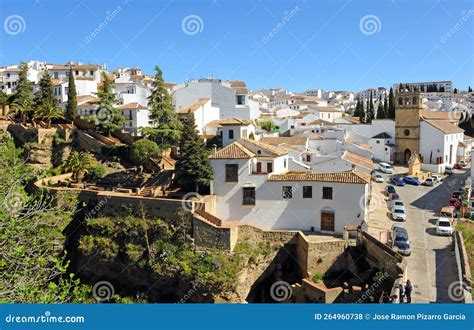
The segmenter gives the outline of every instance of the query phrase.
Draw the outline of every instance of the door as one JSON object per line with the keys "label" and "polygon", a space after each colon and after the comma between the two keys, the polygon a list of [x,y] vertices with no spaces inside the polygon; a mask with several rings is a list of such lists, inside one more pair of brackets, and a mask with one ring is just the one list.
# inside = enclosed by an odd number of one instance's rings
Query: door
{"label": "door", "polygon": [[334,232],[334,231],[335,225],[334,227],[335,220],[335,216],[333,212],[321,212],[321,231],[327,231]]}
{"label": "door", "polygon": [[263,172],[262,171],[262,166],[261,162],[257,162],[257,168],[256,172],[259,173]]}

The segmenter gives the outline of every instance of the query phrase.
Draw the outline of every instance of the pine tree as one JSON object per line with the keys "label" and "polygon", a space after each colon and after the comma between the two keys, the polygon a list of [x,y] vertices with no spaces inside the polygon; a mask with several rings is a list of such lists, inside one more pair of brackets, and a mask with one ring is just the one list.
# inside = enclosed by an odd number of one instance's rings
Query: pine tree
{"label": "pine tree", "polygon": [[13,95],[12,107],[15,112],[19,113],[23,124],[26,124],[26,120],[28,119],[28,114],[32,112],[34,107],[34,102],[33,87],[32,83],[28,79],[28,67],[25,62],[21,62],[19,68],[19,79],[14,96]]}
{"label": "pine tree", "polygon": [[212,178],[212,169],[208,160],[209,152],[206,148],[204,142],[199,136],[197,131],[193,113],[189,112],[182,120],[181,131],[179,142],[179,157],[176,166],[176,177],[179,184],[184,187],[193,188],[195,192],[199,192],[199,187],[205,185],[209,185]]}
{"label": "pine tree", "polygon": [[391,89],[390,87],[388,102],[388,112],[387,114],[389,119],[395,119],[395,100],[392,87]]}
{"label": "pine tree", "polygon": [[455,87],[453,93],[456,94],[458,93],[457,87],[456,89]]}
{"label": "pine tree", "polygon": [[386,116],[385,112],[384,107],[381,96],[379,96],[379,100],[377,110],[377,119],[385,119],[386,117]]}
{"label": "pine tree", "polygon": [[39,90],[35,94],[35,106],[38,108],[49,106],[56,106],[58,102],[56,97],[54,94],[53,86],[50,73],[46,68],[42,73],[41,77],[39,81]]}
{"label": "pine tree", "polygon": [[73,73],[72,67],[71,65],[69,73],[68,90],[68,98],[66,108],[66,119],[71,122],[73,122],[77,115],[77,95],[74,76]]}
{"label": "pine tree", "polygon": [[468,93],[471,93],[472,91],[472,89],[469,85],[468,87]]}
{"label": "pine tree", "polygon": [[388,118],[388,99],[386,93],[384,97],[383,105],[385,116],[385,118]]}
{"label": "pine tree", "polygon": [[152,84],[152,92],[148,99],[148,107],[151,111],[150,118],[154,123],[154,127],[147,128],[143,129],[143,133],[163,148],[163,145],[175,145],[179,138],[181,124],[177,118],[172,103],[172,99],[164,85],[164,81],[162,75],[162,71],[157,65],[154,70],[156,71],[154,80]]}
{"label": "pine tree", "polygon": [[115,106],[119,101],[116,96],[113,90],[112,86],[112,82],[108,76],[103,72],[102,78],[103,80],[102,85],[99,86],[97,94],[99,100],[98,104],[99,106],[94,116],[93,115],[93,120],[98,127],[99,131],[110,136],[112,132],[116,130],[121,128],[125,119],[120,112]]}
{"label": "pine tree", "polygon": [[368,109],[366,115],[366,123],[370,124],[374,118],[375,116],[375,111],[373,101],[373,97],[371,92],[368,102],[367,107]]}

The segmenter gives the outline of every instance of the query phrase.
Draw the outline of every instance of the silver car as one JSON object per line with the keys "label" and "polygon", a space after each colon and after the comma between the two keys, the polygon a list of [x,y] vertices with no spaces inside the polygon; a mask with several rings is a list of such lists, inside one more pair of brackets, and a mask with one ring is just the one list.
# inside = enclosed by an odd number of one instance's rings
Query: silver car
{"label": "silver car", "polygon": [[392,219],[396,221],[406,221],[406,215],[404,209],[394,207],[392,210],[391,215],[392,215]]}

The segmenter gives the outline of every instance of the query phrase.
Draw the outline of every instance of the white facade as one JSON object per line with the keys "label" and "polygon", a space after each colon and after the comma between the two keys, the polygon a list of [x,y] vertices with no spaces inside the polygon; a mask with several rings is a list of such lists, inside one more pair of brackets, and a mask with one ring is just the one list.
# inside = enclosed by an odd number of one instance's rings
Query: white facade
{"label": "white facade", "polygon": [[201,98],[211,98],[213,106],[219,107],[220,111],[220,119],[233,118],[233,117],[250,120],[256,119],[260,116],[259,103],[249,99],[246,88],[236,88],[232,87],[230,82],[226,82],[216,79],[202,79],[191,81],[174,86],[172,90],[173,102],[177,111],[181,108],[187,107],[194,103]]}
{"label": "white facade", "polygon": [[394,142],[395,142],[393,137],[386,133],[384,133],[373,136],[368,142],[369,146],[373,149],[373,159],[383,162],[390,163],[392,162],[392,156],[396,150]]}
{"label": "white facade", "polygon": [[[259,157],[250,155],[247,159],[211,159],[214,176],[211,186],[211,192],[216,195],[216,216],[225,222],[230,221],[237,221],[241,224],[248,224],[266,230],[289,230],[322,231],[322,213],[334,214],[334,227],[330,232],[342,233],[345,225],[359,226],[365,218],[366,208],[359,206],[367,200],[369,190],[368,180],[360,183],[322,182],[315,180],[307,180],[295,181],[291,180],[284,165],[288,163],[288,157],[285,155],[272,158],[275,170],[271,173],[254,173],[255,165]],[[232,165],[237,166],[238,180],[234,182],[226,182],[226,165]],[[244,189],[254,190],[254,205],[244,205]],[[275,175],[282,171],[283,181],[277,181]],[[324,200],[322,191],[327,192]],[[254,148],[251,152],[258,152]],[[267,161],[271,158],[264,157]],[[330,198],[327,197],[330,190]]]}
{"label": "white facade", "polygon": [[217,134],[221,136],[222,144],[223,147],[227,146],[232,143],[240,139],[245,138],[249,138],[252,133],[255,137],[255,126],[252,124],[233,124],[221,123],[217,130]]}

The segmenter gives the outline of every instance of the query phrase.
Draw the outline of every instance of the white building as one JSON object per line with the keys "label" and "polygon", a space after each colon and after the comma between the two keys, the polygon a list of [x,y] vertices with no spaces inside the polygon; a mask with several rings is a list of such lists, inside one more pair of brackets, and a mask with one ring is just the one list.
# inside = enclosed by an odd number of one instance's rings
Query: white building
{"label": "white building", "polygon": [[213,106],[220,108],[220,119],[225,119],[234,117],[249,120],[257,119],[260,116],[259,103],[249,99],[245,83],[240,81],[232,81],[228,82],[217,79],[199,79],[175,85],[172,89],[173,102],[177,112],[181,108],[187,107],[194,103],[201,98],[210,98]]}
{"label": "white building", "polygon": [[[430,91],[439,92],[445,92],[449,93],[453,92],[453,85],[452,81],[432,81],[428,82],[421,82],[405,83],[401,83],[401,86],[405,89],[407,85],[410,90],[415,89],[422,92],[432,92]],[[400,82],[393,85],[393,89],[394,93],[398,92],[400,86]],[[436,90],[431,90],[434,88]]]}
{"label": "white building", "polygon": [[212,122],[219,120],[219,108],[212,106],[211,98],[203,98],[198,100],[194,103],[188,107],[179,109],[177,113],[180,116],[184,116],[191,111],[194,115],[197,131],[202,135],[215,135],[218,133],[215,131],[206,131],[205,126]]}
{"label": "white building", "polygon": [[248,120],[244,120],[237,118],[231,118],[227,119],[223,119],[218,121],[217,134],[221,137],[222,145],[223,147],[227,146],[236,141],[243,138],[248,138],[253,135],[255,139],[255,126],[252,122]]}
{"label": "white building", "polygon": [[370,178],[368,174],[352,171],[336,173],[320,173],[289,171],[289,162],[287,152],[264,143],[246,139],[242,139],[209,156],[214,175],[211,185],[211,193],[216,195],[216,204],[215,215],[224,222],[237,221],[241,224],[247,224],[267,230],[295,230],[342,233],[345,225],[358,226],[363,224],[367,213],[366,203],[368,199]]}
{"label": "white building", "polygon": [[150,110],[144,106],[137,103],[130,103],[119,106],[118,108],[121,112],[121,114],[125,119],[123,126],[124,131],[134,136],[141,136],[141,129],[150,126]]}
{"label": "white building", "polygon": [[373,158],[378,161],[382,162],[391,163],[394,159],[394,154],[396,151],[396,147],[394,143],[394,139],[389,133],[383,132],[376,135],[369,139],[368,144],[372,149],[373,153]]}

